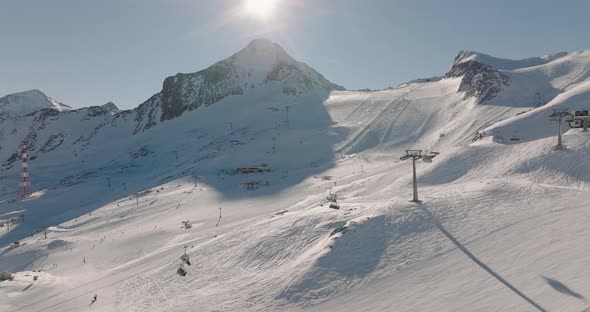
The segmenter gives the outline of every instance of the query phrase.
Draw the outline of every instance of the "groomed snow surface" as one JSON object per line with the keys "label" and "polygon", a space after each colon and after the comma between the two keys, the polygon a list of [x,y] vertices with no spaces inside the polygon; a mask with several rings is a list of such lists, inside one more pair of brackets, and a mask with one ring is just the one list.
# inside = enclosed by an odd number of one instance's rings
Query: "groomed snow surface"
{"label": "groomed snow surface", "polygon": [[[554,151],[556,128],[541,117],[578,96],[587,100],[585,83],[575,84],[541,108],[494,104],[480,105],[456,92],[460,81],[455,79],[410,83],[395,89],[375,92],[334,91],[328,96],[277,96],[255,91],[246,98],[232,97],[136,136],[136,146],[122,138],[112,147],[104,141],[83,161],[68,162],[55,158],[30,162],[34,188],[36,175],[55,176],[67,169],[70,179],[39,189],[29,199],[2,201],[0,218],[26,216],[24,221],[0,229],[0,271],[15,272],[13,281],[0,282],[0,311],[497,311],[590,311],[586,296],[590,295],[590,254],[586,246],[590,238],[590,170],[586,160],[590,150],[590,134],[568,129],[563,138],[568,150]],[[432,163],[417,162],[422,204],[411,203],[411,162],[398,160],[406,147],[441,151]],[[232,172],[236,167],[261,165],[266,162],[273,172],[241,176]],[[568,58],[570,54],[534,60],[535,66],[549,66]],[[177,274],[185,248],[191,263],[184,278]],[[240,189],[240,183],[253,181],[269,182],[256,191]],[[340,210],[330,209],[326,196],[336,193]],[[521,140],[498,143],[492,137],[516,135]],[[141,157],[128,157],[141,146],[147,147]],[[47,240],[42,232],[28,237],[47,222]],[[470,141],[482,129],[487,135],[477,142]],[[285,126],[285,106],[289,105],[289,126]],[[520,70],[521,63],[511,63],[510,70]],[[10,244],[18,239],[20,247]]]}

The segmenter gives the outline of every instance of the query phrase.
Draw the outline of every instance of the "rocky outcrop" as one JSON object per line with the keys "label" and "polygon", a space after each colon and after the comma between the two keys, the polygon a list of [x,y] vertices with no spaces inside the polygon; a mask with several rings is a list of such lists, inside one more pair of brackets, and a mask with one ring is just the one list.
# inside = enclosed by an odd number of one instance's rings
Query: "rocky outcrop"
{"label": "rocky outcrop", "polygon": [[510,78],[500,71],[482,63],[469,59],[464,59],[462,54],[458,54],[453,65],[445,77],[452,78],[463,77],[458,92],[465,92],[464,99],[474,97],[477,103],[485,103],[497,96],[502,92],[504,87],[508,87],[510,82]]}

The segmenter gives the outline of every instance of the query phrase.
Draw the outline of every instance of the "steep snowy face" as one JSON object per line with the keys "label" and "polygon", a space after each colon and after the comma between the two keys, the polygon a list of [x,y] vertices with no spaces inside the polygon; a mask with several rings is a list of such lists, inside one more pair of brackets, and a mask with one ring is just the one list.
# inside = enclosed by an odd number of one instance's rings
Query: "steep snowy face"
{"label": "steep snowy face", "polygon": [[299,95],[314,92],[324,92],[334,90],[342,90],[343,88],[330,82],[317,72],[305,64],[295,60],[290,56],[277,44],[265,39],[259,39],[253,41],[245,48],[230,57],[196,73],[180,74],[165,79],[162,91],[151,98],[139,107],[136,117],[138,124],[136,133],[150,128],[161,122],[177,118],[187,111],[192,111],[204,106],[212,105],[229,96],[243,95],[254,89],[267,88],[273,92],[279,91],[287,95]]}
{"label": "steep snowy face", "polygon": [[451,68],[445,77],[452,78],[463,77],[458,92],[465,92],[464,99],[474,97],[477,103],[484,103],[499,95],[504,89],[504,87],[508,87],[511,79],[505,74],[496,69],[489,66],[478,61],[478,55],[471,52],[467,52],[461,51],[457,56]]}
{"label": "steep snowy face", "polygon": [[71,110],[69,106],[65,105],[54,100],[38,90],[32,90],[28,91],[12,94],[0,98],[0,117],[9,118],[24,116],[43,109],[53,109],[60,112]]}

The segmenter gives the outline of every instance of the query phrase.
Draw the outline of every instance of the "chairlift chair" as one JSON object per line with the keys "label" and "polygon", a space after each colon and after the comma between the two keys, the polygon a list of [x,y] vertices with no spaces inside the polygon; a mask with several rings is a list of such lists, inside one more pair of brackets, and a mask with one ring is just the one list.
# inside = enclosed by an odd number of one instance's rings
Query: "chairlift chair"
{"label": "chairlift chair", "polygon": [[504,141],[504,137],[500,136],[493,136],[492,140],[497,143],[503,143]]}
{"label": "chairlift chair", "polygon": [[329,208],[338,210],[340,209],[340,205],[336,203],[331,203],[329,207]]}
{"label": "chairlift chair", "polygon": [[178,275],[183,277],[187,275],[187,272],[181,265],[176,272]]}
{"label": "chairlift chair", "polygon": [[423,162],[428,163],[432,163],[432,159],[438,155],[439,154],[441,153],[437,152],[429,152],[427,151],[425,155],[422,158]]}

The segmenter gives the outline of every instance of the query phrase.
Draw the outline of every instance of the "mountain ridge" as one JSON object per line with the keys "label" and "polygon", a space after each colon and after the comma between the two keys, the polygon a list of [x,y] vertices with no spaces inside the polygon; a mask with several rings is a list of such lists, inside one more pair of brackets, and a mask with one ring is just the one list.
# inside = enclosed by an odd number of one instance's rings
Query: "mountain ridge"
{"label": "mountain ridge", "polygon": [[541,57],[531,57],[523,59],[508,59],[491,56],[480,52],[467,50],[460,50],[454,60],[454,64],[462,62],[475,61],[499,70],[513,70],[547,64],[547,63],[562,57],[567,56],[571,52],[561,52],[551,53]]}

